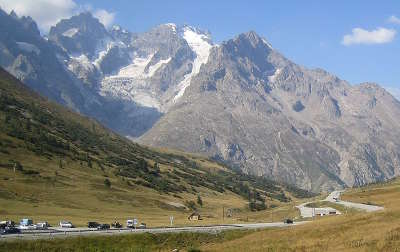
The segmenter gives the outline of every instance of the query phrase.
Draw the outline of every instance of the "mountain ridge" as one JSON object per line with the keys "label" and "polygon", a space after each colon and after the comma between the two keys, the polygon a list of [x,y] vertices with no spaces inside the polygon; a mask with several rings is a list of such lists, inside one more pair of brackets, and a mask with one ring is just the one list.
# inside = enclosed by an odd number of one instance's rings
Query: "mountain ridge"
{"label": "mountain ridge", "polygon": [[[51,57],[59,59],[57,64],[62,70],[65,83],[75,83],[67,88],[61,85],[40,87],[36,86],[40,78],[47,79],[48,73],[40,73],[38,78],[31,80],[23,77],[29,73],[12,68],[21,57],[25,57],[33,69],[37,66],[28,61],[39,56],[35,48],[30,46],[30,37],[23,41],[13,35],[7,39],[15,44],[0,41],[0,45],[7,49],[18,46],[22,49],[12,51],[10,61],[0,64],[39,92],[80,112],[96,118],[102,123],[122,134],[145,144],[156,146],[165,146],[207,155],[235,166],[248,173],[288,182],[309,190],[328,190],[388,179],[399,174],[400,145],[396,140],[400,133],[394,125],[399,125],[400,105],[389,93],[374,84],[351,85],[322,69],[308,69],[291,61],[274,49],[266,40],[253,31],[243,33],[218,45],[213,44],[209,33],[189,26],[179,26],[171,23],[163,24],[143,33],[132,33],[118,26],[106,30],[89,12],[62,21],[53,27],[48,42],[42,42],[55,48]],[[99,38],[82,33],[80,26],[88,23],[101,30]],[[57,96],[48,91],[61,90],[62,95]],[[13,15],[7,17],[3,15],[5,19],[20,20]],[[81,100],[74,98],[73,93],[80,94]],[[386,142],[391,147],[384,149]]]}

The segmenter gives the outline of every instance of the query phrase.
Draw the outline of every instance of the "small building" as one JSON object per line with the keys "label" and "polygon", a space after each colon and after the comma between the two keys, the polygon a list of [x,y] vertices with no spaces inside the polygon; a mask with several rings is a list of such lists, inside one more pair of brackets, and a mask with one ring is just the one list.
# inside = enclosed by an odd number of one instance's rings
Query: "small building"
{"label": "small building", "polygon": [[318,216],[333,215],[341,214],[340,212],[335,209],[330,207],[325,207],[327,208],[314,208],[314,216]]}
{"label": "small building", "polygon": [[202,220],[201,215],[198,213],[192,213],[188,218],[188,220],[195,221]]}

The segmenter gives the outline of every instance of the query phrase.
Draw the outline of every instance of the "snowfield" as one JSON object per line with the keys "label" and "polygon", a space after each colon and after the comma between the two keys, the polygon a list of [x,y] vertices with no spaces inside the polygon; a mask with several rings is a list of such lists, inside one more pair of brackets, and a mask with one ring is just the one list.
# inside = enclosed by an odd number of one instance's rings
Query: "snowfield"
{"label": "snowfield", "polygon": [[212,45],[208,41],[209,38],[206,35],[197,33],[191,27],[184,27],[184,33],[183,37],[187,42],[190,47],[195,53],[196,57],[193,63],[192,71],[186,75],[182,81],[176,86],[178,91],[176,95],[173,99],[175,103],[179,98],[183,96],[185,90],[190,84],[191,80],[195,75],[199,73],[202,64],[205,64],[208,60],[209,55]]}
{"label": "snowfield", "polygon": [[79,29],[77,28],[72,28],[68,30],[61,34],[66,37],[70,37],[71,38],[79,32]]}

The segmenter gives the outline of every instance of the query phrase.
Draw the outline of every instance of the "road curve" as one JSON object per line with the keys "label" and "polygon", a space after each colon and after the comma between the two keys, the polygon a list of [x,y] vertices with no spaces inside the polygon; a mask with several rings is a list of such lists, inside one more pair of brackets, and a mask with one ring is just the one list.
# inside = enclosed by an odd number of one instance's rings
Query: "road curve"
{"label": "road curve", "polygon": [[380,206],[371,205],[359,203],[357,203],[345,201],[340,200],[340,194],[344,191],[333,191],[333,192],[329,194],[325,201],[327,201],[342,205],[348,207],[354,208],[368,212],[371,212],[383,210],[384,208]]}
{"label": "road curve", "polygon": [[57,228],[45,230],[26,231],[20,234],[16,234],[0,235],[0,241],[14,239],[25,239],[29,240],[36,239],[43,239],[62,238],[74,236],[104,235],[114,235],[134,233],[167,233],[190,232],[216,233],[227,230],[260,229],[276,227],[281,228],[300,225],[308,222],[306,221],[299,222],[295,222],[292,224],[284,224],[283,222],[265,223],[239,224],[222,225],[204,226],[182,227],[157,228],[139,229],[120,229],[98,230],[83,228],[75,228],[65,229]]}
{"label": "road curve", "polygon": [[[334,203],[342,205],[346,207],[354,208],[360,210],[362,210],[368,212],[372,212],[381,210],[385,209],[383,207],[379,206],[364,204],[345,201],[340,200],[340,196],[343,191],[344,193],[343,189],[342,191],[334,191],[329,194],[325,199],[320,201],[325,201]],[[309,218],[313,217],[313,208],[306,207],[307,203],[308,204],[313,202],[307,202],[296,206],[300,211],[300,215],[305,218]],[[322,209],[329,209],[327,208],[319,208]],[[338,215],[339,214],[341,213],[337,211]]]}

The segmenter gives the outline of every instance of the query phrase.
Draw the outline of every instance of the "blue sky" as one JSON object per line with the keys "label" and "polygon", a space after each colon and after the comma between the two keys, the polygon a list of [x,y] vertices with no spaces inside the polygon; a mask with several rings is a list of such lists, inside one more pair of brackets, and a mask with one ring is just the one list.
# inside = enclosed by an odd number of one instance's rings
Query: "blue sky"
{"label": "blue sky", "polygon": [[[311,68],[320,67],[354,84],[366,81],[376,82],[386,87],[392,87],[392,92],[400,91],[400,1],[293,1],[260,1],[212,0],[193,1],[175,0],[166,1],[118,0],[109,1],[103,0],[90,1],[86,0],[52,0],[52,2],[63,2],[76,13],[77,9],[89,9],[93,12],[105,12],[108,24],[114,23],[134,32],[143,32],[158,24],[170,22],[196,26],[210,31],[216,43],[232,38],[240,33],[253,30],[268,40],[273,46],[287,57],[297,63]],[[24,0],[0,0],[0,6],[17,2],[27,2]],[[343,39],[345,35],[350,35],[349,40],[343,45]],[[353,34],[354,28],[361,28],[357,34]],[[392,15],[399,19],[392,18],[392,22],[388,21]],[[51,0],[40,0],[44,2]]]}

